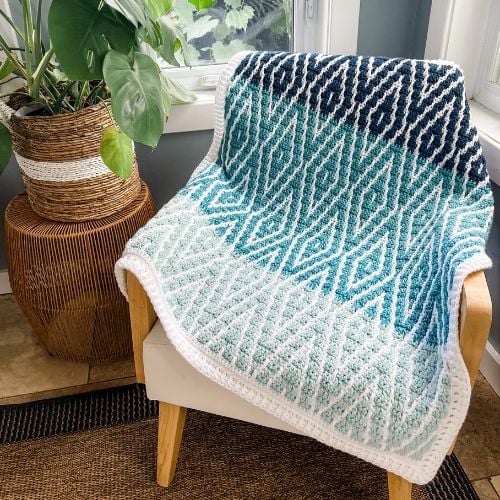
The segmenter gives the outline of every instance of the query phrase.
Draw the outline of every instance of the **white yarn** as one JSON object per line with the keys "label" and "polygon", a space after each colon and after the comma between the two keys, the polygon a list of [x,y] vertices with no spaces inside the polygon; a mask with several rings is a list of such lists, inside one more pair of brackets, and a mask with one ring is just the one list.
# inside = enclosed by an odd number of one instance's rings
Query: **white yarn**
{"label": "white yarn", "polygon": [[415,484],[425,484],[435,476],[440,457],[444,455],[455,437],[464,419],[470,394],[470,386],[466,368],[458,346],[457,337],[457,326],[461,292],[465,277],[474,272],[490,266],[492,261],[484,254],[474,255],[460,265],[454,277],[450,297],[450,317],[449,334],[451,338],[451,349],[446,355],[447,361],[451,366],[453,392],[447,419],[427,456],[419,464],[410,458],[388,452],[379,454],[371,447],[342,437],[327,425],[313,418],[285,398],[278,396],[267,388],[256,384],[250,377],[238,377],[215,357],[207,356],[191,338],[183,331],[162,292],[161,280],[151,265],[143,256],[127,251],[115,265],[115,273],[119,287],[127,299],[126,271],[132,272],[137,278],[146,292],[159,318],[163,328],[176,350],[198,371],[218,384],[235,393],[244,399],[321,442],[359,457],[396,474],[401,475]]}
{"label": "white yarn", "polygon": [[59,182],[76,181],[97,177],[111,172],[99,156],[65,162],[55,162],[37,161],[26,158],[17,153],[15,155],[22,172],[29,177],[38,180]]}
{"label": "white yarn", "polygon": [[[174,315],[174,311],[165,293],[161,274],[153,264],[160,254],[164,257],[170,250],[176,259],[183,259],[185,254],[179,241],[186,241],[191,230],[188,224],[196,224],[191,211],[183,210],[181,214],[183,227],[180,235],[176,233],[169,221],[165,219],[142,230],[143,241],[154,241],[149,255],[139,249],[141,245],[128,248],[116,266],[117,279],[122,291],[126,295],[125,270],[131,271],[139,280],[146,291],[158,315],[166,333],[179,353],[196,369],[215,382],[305,433],[329,445],[357,456],[395,473],[415,483],[423,484],[432,479],[464,420],[470,395],[470,380],[459,348],[458,335],[458,323],[461,291],[465,277],[470,273],[491,266],[490,260],[482,251],[465,260],[458,266],[450,266],[447,283],[451,285],[447,305],[449,320],[448,342],[439,348],[441,357],[449,375],[450,396],[446,414],[426,453],[417,459],[409,453],[405,454],[392,445],[379,450],[367,441],[351,439],[352,435],[339,433],[335,428],[285,397],[282,393],[278,394],[271,386],[258,383],[257,378],[233,369],[221,356],[198,343],[185,331],[179,318]],[[232,138],[231,130],[225,131],[224,114],[224,98],[231,83],[231,71],[224,74],[219,83],[215,111],[216,123],[213,143],[209,153],[195,171],[194,177],[217,159],[224,133],[228,132],[226,139],[229,144]],[[405,437],[400,446],[407,446],[431,421],[433,415],[430,411],[415,427],[414,433]],[[235,259],[234,254],[221,243],[220,247],[213,251],[213,256],[222,263]],[[228,109],[235,114],[244,108],[246,101],[239,92],[230,103]],[[250,134],[243,134],[248,146],[244,154],[250,157],[254,143],[263,144]],[[394,347],[399,340],[394,337],[395,341],[388,344],[379,354],[384,357],[390,348],[392,353],[399,352]],[[222,280],[217,279],[217,288],[223,304],[232,303],[223,294]],[[231,162],[239,163],[238,154],[231,154],[230,158],[221,158],[222,165],[226,166]],[[263,66],[250,59],[246,69],[257,72]],[[183,277],[175,286],[181,288],[196,288],[196,283],[182,281]],[[169,244],[155,246],[161,237],[160,232],[165,230]],[[389,388],[389,412],[395,403],[395,391]],[[389,420],[385,420],[382,438],[387,440]],[[230,68],[234,69],[241,60],[241,54],[230,62]],[[236,279],[249,274],[250,264],[231,283],[237,283]],[[305,76],[295,77],[299,85],[305,86]],[[241,297],[248,298],[247,289],[240,285]],[[276,281],[269,280],[268,289],[277,289]],[[400,82],[396,81],[394,87],[398,93],[403,91]],[[215,302],[211,294],[206,294],[202,300]],[[419,443],[415,439],[418,451],[430,441]],[[241,261],[229,269],[240,269],[244,266]],[[267,110],[259,108],[254,112],[258,117]],[[204,247],[212,251],[214,238]],[[352,63],[355,70],[359,72],[359,61]],[[298,164],[301,169],[309,160],[304,159]],[[296,62],[290,72],[296,76]],[[279,124],[286,119],[280,116],[276,119]],[[394,114],[390,118],[391,127],[395,121]],[[294,235],[298,232],[295,227],[289,231]],[[260,88],[273,87],[270,82]],[[380,84],[375,86],[373,92],[379,91]],[[354,388],[355,380],[346,385]],[[347,392],[341,392],[334,403]],[[202,274],[203,264],[196,271]],[[411,418],[411,412],[407,411],[405,417]],[[280,94],[285,95],[291,84]],[[422,133],[415,137],[421,142]],[[308,66],[308,55],[303,65]],[[312,81],[309,86],[314,87],[316,81]],[[367,113],[370,118],[373,114],[368,109]],[[429,123],[436,123],[435,116]],[[412,342],[410,335],[405,341]],[[189,305],[182,307],[189,311]],[[396,354],[393,359],[401,359]],[[390,363],[392,371],[395,363]],[[226,151],[232,151],[228,145]],[[300,327],[296,334],[300,336]],[[415,371],[423,367],[416,366]],[[321,71],[316,77],[321,78]],[[299,384],[303,385],[304,377]],[[192,325],[198,324],[193,320]]]}

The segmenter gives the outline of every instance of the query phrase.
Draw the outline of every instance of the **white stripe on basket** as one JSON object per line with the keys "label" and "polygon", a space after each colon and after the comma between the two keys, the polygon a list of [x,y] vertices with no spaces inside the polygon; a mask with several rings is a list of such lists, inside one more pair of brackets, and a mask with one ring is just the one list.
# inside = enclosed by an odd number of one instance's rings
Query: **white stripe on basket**
{"label": "white stripe on basket", "polygon": [[55,162],[37,161],[25,158],[17,153],[15,155],[22,172],[29,177],[38,180],[60,182],[82,180],[97,177],[111,172],[103,162],[100,156],[66,162]]}

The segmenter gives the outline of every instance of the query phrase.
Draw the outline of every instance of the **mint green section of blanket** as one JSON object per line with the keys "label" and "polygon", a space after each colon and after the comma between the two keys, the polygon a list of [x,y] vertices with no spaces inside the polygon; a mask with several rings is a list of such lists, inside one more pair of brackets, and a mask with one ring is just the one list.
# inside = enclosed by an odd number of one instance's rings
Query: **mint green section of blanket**
{"label": "mint green section of blanket", "polygon": [[241,377],[250,377],[278,398],[294,403],[343,435],[375,448],[418,458],[426,451],[446,411],[450,395],[450,380],[437,346],[417,345],[407,339],[397,338],[391,330],[370,319],[366,309],[381,306],[376,298],[359,311],[274,272],[266,272],[242,257],[234,255],[193,201],[185,197],[176,197],[129,244],[128,250],[145,256],[161,280],[163,293],[176,319],[186,333],[198,342],[199,348],[209,356],[215,357]]}

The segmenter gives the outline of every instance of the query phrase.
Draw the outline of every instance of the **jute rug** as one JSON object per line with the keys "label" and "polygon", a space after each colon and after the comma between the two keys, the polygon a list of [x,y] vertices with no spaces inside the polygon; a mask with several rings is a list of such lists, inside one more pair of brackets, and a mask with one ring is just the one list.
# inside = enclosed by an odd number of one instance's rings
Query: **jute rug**
{"label": "jute rug", "polygon": [[[222,499],[340,499],[383,499],[387,497],[386,475],[381,469],[306,438],[196,411],[188,412],[176,475],[172,485],[166,490],[155,484],[156,405],[147,400],[143,387],[137,385],[35,403],[0,408],[0,455],[0,499],[154,499],[158,498],[199,500]],[[424,487],[415,487],[414,500],[447,499],[478,499],[456,458],[452,456],[447,459],[435,480]]]}

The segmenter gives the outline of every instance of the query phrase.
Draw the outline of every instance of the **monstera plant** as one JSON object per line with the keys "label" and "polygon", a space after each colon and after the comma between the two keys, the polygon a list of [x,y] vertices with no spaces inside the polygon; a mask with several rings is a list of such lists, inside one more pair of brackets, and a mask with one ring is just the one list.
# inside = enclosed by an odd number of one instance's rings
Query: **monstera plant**
{"label": "monstera plant", "polygon": [[[193,101],[196,97],[159,68],[157,61],[160,57],[171,65],[190,64],[185,58],[187,43],[171,0],[53,0],[49,10],[48,23],[49,44],[43,42],[41,18],[43,0],[38,0],[34,6],[30,0],[20,0],[23,13],[23,26],[19,27],[4,11],[0,13],[14,29],[22,47],[11,47],[0,35],[0,51],[4,61],[0,68],[0,84],[11,78],[22,78],[21,89],[0,96],[4,98],[16,96],[25,97],[38,105],[37,113],[49,115],[74,112],[96,103],[111,100],[110,112],[114,125],[103,130],[100,150],[102,160],[111,170],[125,180],[133,170],[133,141],[156,147],[172,103]],[[11,139],[7,128],[0,124],[0,172],[10,158]],[[212,6],[214,0],[188,0],[198,10]]]}

